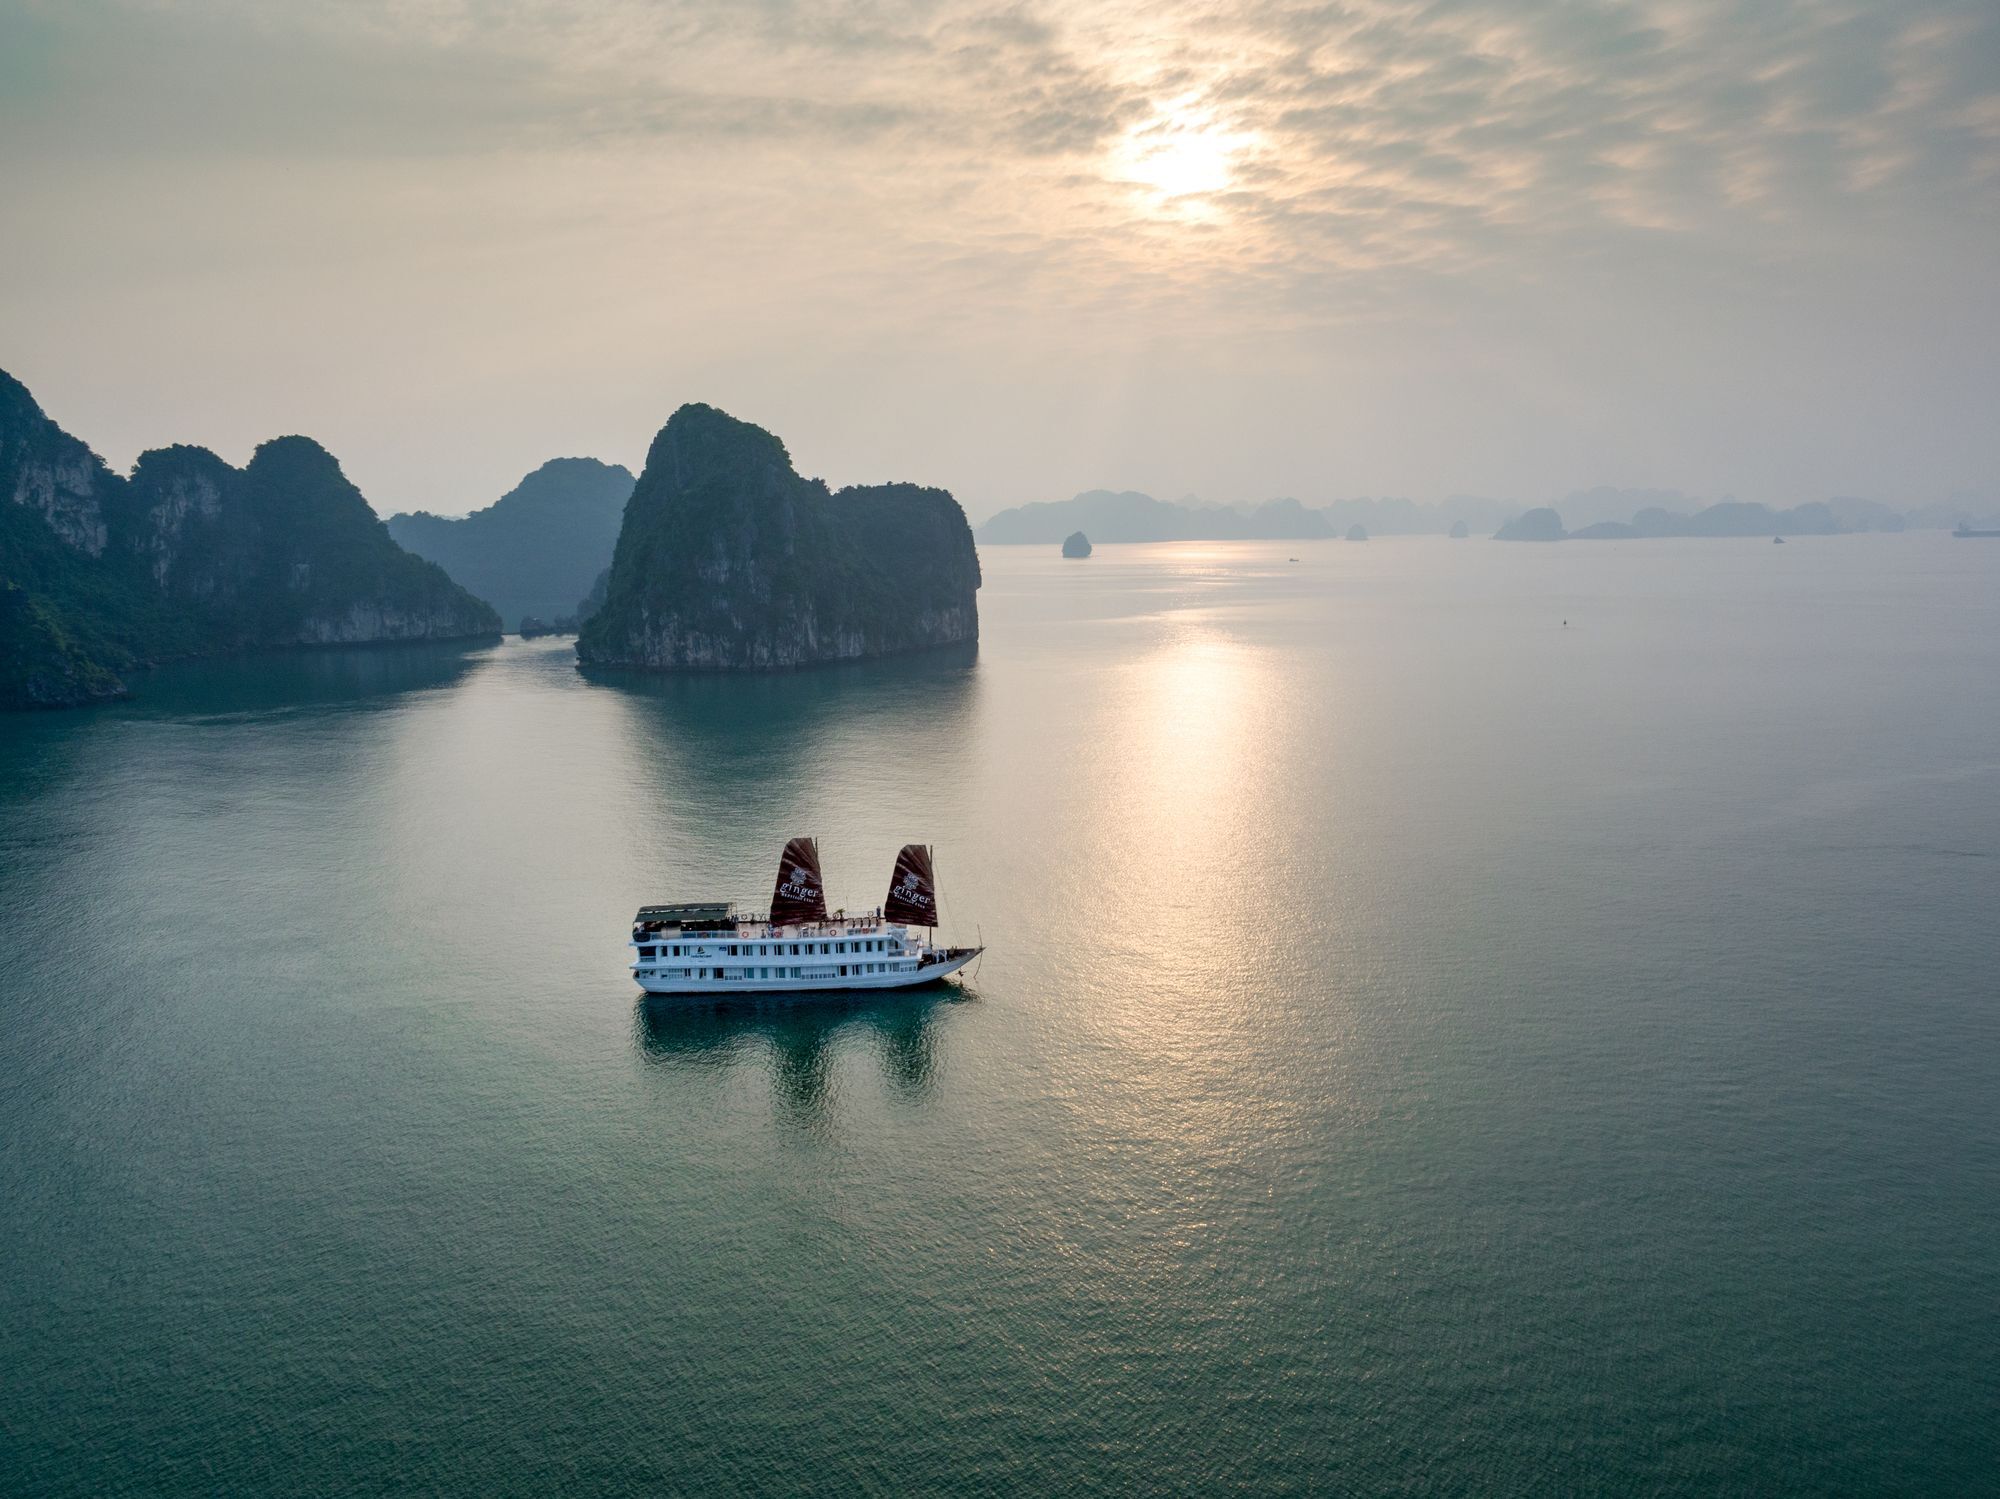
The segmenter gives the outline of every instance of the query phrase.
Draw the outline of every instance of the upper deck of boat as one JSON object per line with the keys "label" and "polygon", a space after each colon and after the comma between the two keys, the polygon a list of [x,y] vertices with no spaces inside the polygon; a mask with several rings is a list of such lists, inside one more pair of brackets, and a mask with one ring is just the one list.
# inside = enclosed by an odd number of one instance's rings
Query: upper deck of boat
{"label": "upper deck of boat", "polygon": [[643,908],[633,922],[635,933],[644,932],[660,937],[671,931],[680,940],[737,941],[786,940],[880,936],[901,936],[909,932],[906,926],[889,923],[877,912],[851,917],[837,911],[825,922],[794,924],[773,924],[766,918],[735,916],[714,920],[692,921],[662,920],[647,913],[655,908]]}

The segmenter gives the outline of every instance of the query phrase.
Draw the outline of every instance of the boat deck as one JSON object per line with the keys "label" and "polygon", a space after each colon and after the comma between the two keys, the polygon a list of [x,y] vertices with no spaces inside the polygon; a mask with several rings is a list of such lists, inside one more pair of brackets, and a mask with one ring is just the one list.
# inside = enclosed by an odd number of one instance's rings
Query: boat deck
{"label": "boat deck", "polygon": [[635,922],[635,932],[650,926],[652,940],[660,940],[669,929],[679,934],[680,939],[689,941],[796,940],[819,937],[895,936],[909,933],[912,928],[888,922],[879,916],[834,918],[826,922],[791,924],[773,924],[767,919],[740,918],[733,922],[704,923],[697,925]]}

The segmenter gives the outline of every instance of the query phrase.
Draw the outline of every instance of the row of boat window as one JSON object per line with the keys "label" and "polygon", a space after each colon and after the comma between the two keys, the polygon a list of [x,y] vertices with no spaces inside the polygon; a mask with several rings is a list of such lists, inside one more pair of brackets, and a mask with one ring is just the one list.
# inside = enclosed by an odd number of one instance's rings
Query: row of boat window
{"label": "row of boat window", "polygon": [[[766,980],[832,976],[832,968],[806,970],[798,966],[785,967],[755,967],[723,970],[719,968],[675,969],[664,970],[664,977],[672,978]],[[890,972],[892,965],[885,962],[838,965],[839,977]]]}
{"label": "row of boat window", "polygon": [[[812,955],[838,953],[888,952],[899,949],[900,944],[893,944],[887,939],[855,939],[835,942],[779,943],[733,943],[724,945],[721,950],[723,955],[733,957],[800,955]],[[710,950],[705,946],[699,949],[690,944],[670,944],[658,949],[661,956],[675,957],[704,955]],[[641,956],[655,956],[654,949],[644,948]]]}

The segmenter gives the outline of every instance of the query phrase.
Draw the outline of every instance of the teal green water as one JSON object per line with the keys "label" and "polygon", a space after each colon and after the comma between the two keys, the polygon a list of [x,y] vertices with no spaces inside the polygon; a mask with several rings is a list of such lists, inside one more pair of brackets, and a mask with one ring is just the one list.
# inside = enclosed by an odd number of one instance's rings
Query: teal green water
{"label": "teal green water", "polygon": [[[589,683],[562,642],[273,658],[161,673],[129,705],[0,721],[0,1486],[11,1494],[869,1492],[1964,1492],[1994,1486],[2000,1377],[2000,545],[1911,537],[1539,547],[1417,541],[987,552],[979,656],[774,678]],[[643,1009],[623,967],[629,915],[645,899],[767,895],[777,849],[794,832],[818,835],[836,900],[875,904],[902,841],[934,842],[952,934],[991,946],[967,988],[821,1009]]]}

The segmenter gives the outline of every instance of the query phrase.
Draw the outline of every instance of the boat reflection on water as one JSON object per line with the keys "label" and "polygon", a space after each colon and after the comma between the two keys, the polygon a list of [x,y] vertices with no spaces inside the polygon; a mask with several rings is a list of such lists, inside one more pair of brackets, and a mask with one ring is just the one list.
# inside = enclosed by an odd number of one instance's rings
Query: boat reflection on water
{"label": "boat reflection on water", "polygon": [[862,1049],[872,1049],[888,1087],[907,1101],[922,1102],[934,1093],[939,1042],[951,1009],[974,1000],[961,986],[944,984],[903,991],[829,993],[800,1004],[796,995],[771,1000],[733,999],[721,1002],[647,996],[637,1003],[635,1031],[646,1063],[658,1066],[690,1065],[722,1069],[768,1061],[774,1103],[781,1115],[809,1129],[826,1123],[837,1088],[837,1061]]}

